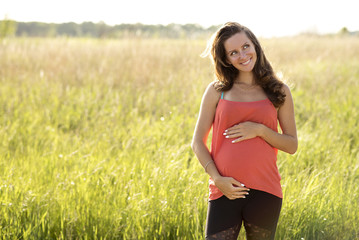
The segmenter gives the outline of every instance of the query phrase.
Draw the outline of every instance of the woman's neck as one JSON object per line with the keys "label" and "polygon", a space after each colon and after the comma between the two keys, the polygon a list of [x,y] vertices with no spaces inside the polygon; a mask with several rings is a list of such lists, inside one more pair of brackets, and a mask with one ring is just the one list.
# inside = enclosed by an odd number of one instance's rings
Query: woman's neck
{"label": "woman's neck", "polygon": [[254,76],[252,72],[240,72],[238,76],[235,80],[234,83],[242,83],[248,85],[253,85],[257,84],[255,82]]}

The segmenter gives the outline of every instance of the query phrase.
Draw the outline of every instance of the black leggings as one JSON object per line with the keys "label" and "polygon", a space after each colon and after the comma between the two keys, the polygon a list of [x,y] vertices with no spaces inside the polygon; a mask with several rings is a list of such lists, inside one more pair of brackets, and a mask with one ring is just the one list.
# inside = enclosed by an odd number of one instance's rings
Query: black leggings
{"label": "black leggings", "polygon": [[282,199],[266,192],[250,189],[249,194],[244,198],[232,200],[228,199],[225,195],[215,200],[210,200],[208,207],[206,231],[206,239],[209,240],[216,239],[227,240],[236,240],[240,231],[242,223],[243,222],[246,232],[247,240],[270,240],[274,239],[276,229],[282,203]]}

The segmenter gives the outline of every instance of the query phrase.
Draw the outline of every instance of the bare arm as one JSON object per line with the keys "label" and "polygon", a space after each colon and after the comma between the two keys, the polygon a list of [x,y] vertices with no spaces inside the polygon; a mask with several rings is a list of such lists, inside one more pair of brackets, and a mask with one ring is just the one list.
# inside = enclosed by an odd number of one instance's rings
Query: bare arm
{"label": "bare arm", "polygon": [[[192,148],[202,166],[205,167],[207,163],[211,162],[212,158],[208,149],[207,145],[206,145],[208,137],[210,131],[214,120],[216,108],[218,101],[219,97],[219,93],[215,90],[212,82],[207,88],[203,96],[200,109],[199,115],[195,129],[194,134],[192,141]],[[212,178],[213,179],[220,175],[217,170],[213,166],[207,165],[207,171]]]}
{"label": "bare arm", "polygon": [[217,104],[220,97],[220,93],[215,90],[212,82],[207,88],[202,100],[201,106],[197,123],[195,129],[194,134],[191,145],[193,150],[202,166],[206,169],[207,172],[214,181],[216,186],[220,189],[222,193],[230,199],[241,198],[245,196],[247,189],[243,187],[241,183],[230,177],[222,177],[218,171],[214,163],[206,144],[207,142],[208,136],[212,126],[215,115]]}
{"label": "bare arm", "polygon": [[268,143],[272,146],[278,149],[288,153],[293,154],[296,152],[298,144],[297,139],[297,134],[294,113],[294,106],[292,96],[289,87],[283,84],[283,90],[285,91],[286,97],[284,104],[279,108],[278,113],[278,119],[283,133],[276,132],[262,124],[251,122],[246,122],[240,123],[228,129],[224,134],[229,138],[237,138],[232,141],[234,143],[242,141],[248,139],[253,138],[257,136],[262,138]]}
{"label": "bare arm", "polygon": [[271,145],[276,148],[285,152],[292,154],[296,152],[298,145],[296,126],[295,120],[293,99],[290,90],[288,86],[284,85],[284,90],[286,95],[286,99],[283,105],[279,108],[278,113],[278,118],[280,126],[282,130],[282,134],[276,132],[269,128],[262,125],[262,131],[260,131],[259,136],[261,137]]}

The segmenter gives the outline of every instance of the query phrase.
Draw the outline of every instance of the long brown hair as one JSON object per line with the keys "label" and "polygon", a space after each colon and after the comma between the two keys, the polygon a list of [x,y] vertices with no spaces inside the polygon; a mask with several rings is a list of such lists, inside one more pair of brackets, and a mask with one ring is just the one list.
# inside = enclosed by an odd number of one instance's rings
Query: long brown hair
{"label": "long brown hair", "polygon": [[215,69],[215,73],[217,80],[214,86],[217,91],[227,91],[231,89],[235,80],[240,73],[234,66],[227,63],[227,58],[224,46],[225,41],[234,35],[243,31],[252,42],[254,45],[257,56],[257,60],[253,69],[253,72],[256,84],[260,85],[269,99],[275,107],[279,107],[284,103],[286,95],[282,90],[283,83],[278,79],[274,72],[272,67],[267,59],[259,42],[255,35],[246,27],[235,22],[228,22],[221,27],[213,36],[202,56],[208,56],[210,53]]}

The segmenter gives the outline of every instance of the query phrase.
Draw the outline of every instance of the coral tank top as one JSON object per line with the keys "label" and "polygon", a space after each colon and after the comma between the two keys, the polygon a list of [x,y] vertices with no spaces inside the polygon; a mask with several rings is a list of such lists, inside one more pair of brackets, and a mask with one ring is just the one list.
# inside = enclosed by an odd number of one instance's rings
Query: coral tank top
{"label": "coral tank top", "polygon": [[[231,143],[233,139],[226,139],[223,134],[225,130],[234,125],[242,122],[249,121],[263,124],[277,132],[277,112],[273,104],[268,99],[250,102],[240,102],[225,100],[222,93],[222,98],[219,100],[216,111],[213,126],[211,150],[211,155],[219,172],[222,176],[231,177],[242,183],[248,188],[264,191],[281,198],[283,197],[282,191],[280,183],[281,178],[276,164],[277,158],[277,149],[268,144],[266,141],[259,137],[254,138],[235,143]],[[215,185],[211,177],[209,180],[209,199],[214,200],[224,195]]]}

